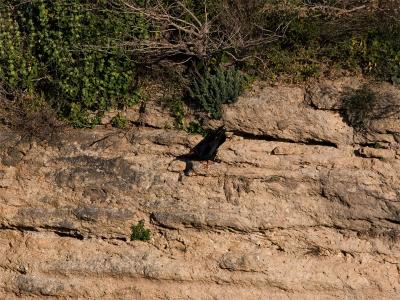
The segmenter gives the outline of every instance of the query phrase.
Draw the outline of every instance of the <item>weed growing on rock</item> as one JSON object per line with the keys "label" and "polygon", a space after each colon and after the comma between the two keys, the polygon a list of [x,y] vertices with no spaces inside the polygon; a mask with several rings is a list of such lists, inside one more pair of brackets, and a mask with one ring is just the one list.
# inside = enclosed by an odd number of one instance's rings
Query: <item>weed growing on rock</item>
{"label": "weed growing on rock", "polygon": [[357,90],[348,92],[345,96],[343,100],[343,116],[346,122],[357,130],[361,131],[365,130],[368,126],[370,121],[373,116],[374,109],[377,102],[377,98],[375,94],[368,88],[362,88]]}
{"label": "weed growing on rock", "polygon": [[189,96],[195,101],[205,110],[210,113],[213,118],[217,119],[221,119],[221,110],[222,104],[227,104],[234,103],[243,91],[244,90],[245,78],[242,73],[236,70],[226,70],[219,68],[212,72],[206,71],[204,75],[197,75],[194,79],[191,86],[189,88]]}
{"label": "weed growing on rock", "polygon": [[126,117],[122,115],[118,114],[116,116],[112,118],[111,123],[112,126],[118,128],[122,129],[126,127],[128,122]]}
{"label": "weed growing on rock", "polygon": [[167,101],[170,111],[175,120],[175,122],[174,126],[178,129],[183,129],[185,124],[185,113],[184,104],[181,98],[172,98]]}
{"label": "weed growing on rock", "polygon": [[202,136],[206,136],[207,134],[207,132],[203,127],[201,123],[194,121],[193,121],[189,123],[186,129],[186,133],[187,132],[191,134],[201,134]]}
{"label": "weed growing on rock", "polygon": [[140,220],[136,225],[132,225],[131,228],[132,232],[131,233],[131,240],[135,240],[148,241],[150,240],[150,230],[145,228],[144,225],[144,220]]}
{"label": "weed growing on rock", "polygon": [[357,90],[351,90],[344,94],[342,109],[343,107],[342,113],[344,120],[358,131],[367,131],[372,122],[387,118],[392,118],[400,115],[400,106],[397,101],[395,96],[391,93],[380,92],[375,90],[371,90],[367,85]]}

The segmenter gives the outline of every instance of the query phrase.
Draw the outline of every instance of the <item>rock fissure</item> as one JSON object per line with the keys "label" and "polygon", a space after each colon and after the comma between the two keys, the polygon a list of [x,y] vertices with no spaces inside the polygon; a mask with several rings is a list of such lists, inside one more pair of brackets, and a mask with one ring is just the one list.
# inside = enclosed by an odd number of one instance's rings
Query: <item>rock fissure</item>
{"label": "rock fissure", "polygon": [[5,225],[0,225],[0,230],[14,230],[22,233],[29,232],[38,232],[36,233],[44,232],[53,233],[62,238],[65,237],[72,238],[80,240],[83,240],[88,238],[92,238],[99,239],[107,241],[117,240],[125,242],[129,241],[127,237],[110,237],[94,234],[84,234],[79,231],[66,228],[51,226],[46,225],[40,226],[33,226],[13,225],[9,225],[11,224]]}
{"label": "rock fissure", "polygon": [[331,141],[319,140],[307,139],[302,141],[298,141],[290,139],[283,138],[272,136],[274,135],[267,135],[265,134],[259,135],[245,132],[233,131],[234,135],[235,135],[247,140],[257,140],[273,142],[282,142],[292,144],[304,145],[317,146],[323,146],[337,148],[337,144],[330,142]]}

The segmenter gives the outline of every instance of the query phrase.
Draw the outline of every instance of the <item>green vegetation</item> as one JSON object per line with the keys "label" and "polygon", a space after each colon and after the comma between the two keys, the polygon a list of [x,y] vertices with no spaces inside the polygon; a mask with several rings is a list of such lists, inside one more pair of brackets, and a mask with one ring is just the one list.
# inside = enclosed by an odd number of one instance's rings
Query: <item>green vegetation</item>
{"label": "green vegetation", "polygon": [[[395,116],[400,114],[400,107],[396,99],[393,94],[379,91],[371,86],[365,85],[360,88],[355,90],[351,89],[345,92],[342,101],[342,116],[346,122],[358,131],[368,131],[371,124],[371,122]],[[371,146],[375,147],[380,147],[380,143]]]}
{"label": "green vegetation", "polygon": [[207,131],[206,131],[201,123],[196,121],[192,121],[191,123],[190,121],[186,129],[186,132],[193,134],[199,134],[203,136],[205,136],[207,135]]}
{"label": "green vegetation", "polygon": [[171,99],[167,99],[166,101],[169,107],[169,109],[171,113],[175,120],[175,128],[180,129],[184,129],[185,125],[185,112],[184,103],[182,99],[180,98],[173,98]]}
{"label": "green vegetation", "polygon": [[190,97],[196,101],[204,110],[210,113],[213,118],[217,119],[221,118],[221,108],[222,104],[227,104],[234,103],[243,90],[245,82],[244,76],[239,71],[233,70],[226,70],[218,68],[214,73],[208,71],[203,75],[199,75],[194,79],[192,84],[189,88]]}
{"label": "green vegetation", "polygon": [[[200,119],[186,125],[187,114],[193,112],[193,102],[212,118],[221,118],[221,105],[233,103],[243,90],[246,77],[297,82],[320,76],[330,76],[343,70],[352,74],[362,74],[378,80],[400,83],[400,22],[398,4],[394,1],[351,0],[347,1],[329,0],[306,1],[302,0],[207,1],[131,0],[34,0],[30,1],[4,0],[0,4],[0,90],[4,99],[12,100],[37,98],[43,100],[64,120],[76,127],[91,127],[97,125],[104,113],[113,108],[119,110],[139,103],[143,100],[138,92],[142,79],[158,81],[161,75],[146,77],[147,70],[163,65],[164,74],[177,74],[182,80],[167,75],[177,88],[165,97],[172,99],[169,106],[176,120],[175,127],[192,132],[202,132]],[[361,120],[366,116],[351,116],[347,108],[362,105],[353,99],[346,102],[348,121],[360,128],[365,125]],[[126,122],[119,116],[113,120],[113,126],[126,126]],[[363,101],[371,101],[366,95],[357,95]]]}
{"label": "green vegetation", "polygon": [[400,24],[399,11],[392,8],[387,4],[382,3],[380,9],[372,8],[372,1],[332,1],[314,1],[307,7],[303,1],[289,0],[279,2],[270,0],[265,2],[270,4],[263,7],[265,16],[263,27],[274,31],[273,24],[288,25],[283,36],[266,47],[253,49],[255,55],[244,62],[241,66],[249,73],[253,73],[271,80],[282,79],[293,81],[300,81],[325,74],[329,76],[332,70],[348,70],[353,73],[361,73],[379,80],[384,80],[398,83],[400,74]]}
{"label": "green vegetation", "polygon": [[112,107],[125,107],[138,102],[134,91],[133,80],[135,73],[135,66],[130,58],[115,46],[116,41],[131,36],[146,36],[146,26],[144,20],[137,16],[120,13],[115,9],[110,9],[106,1],[57,0],[37,0],[18,3],[20,1],[6,1],[1,4],[0,24],[1,28],[0,41],[0,75],[9,91],[17,90],[32,94],[43,94],[60,116],[69,119],[74,126],[83,127],[96,125],[103,113]]}
{"label": "green vegetation", "polygon": [[191,134],[200,134],[204,136],[208,133],[203,127],[202,122],[203,124],[203,118],[198,121],[188,121],[186,117],[187,117],[187,112],[186,112],[184,100],[181,98],[173,98],[171,99],[167,99],[165,100],[171,113],[175,120],[174,125],[175,128],[183,130]]}
{"label": "green vegetation", "polygon": [[111,123],[112,126],[118,128],[122,129],[126,127],[128,122],[127,118],[125,116],[118,114],[116,116],[112,118]]}
{"label": "green vegetation", "polygon": [[343,100],[343,116],[347,123],[348,123],[357,130],[361,131],[367,129],[370,122],[374,116],[377,104],[377,97],[375,93],[368,88],[364,87],[353,91],[349,91]]}
{"label": "green vegetation", "polygon": [[136,225],[132,225],[131,228],[132,232],[131,233],[131,240],[135,240],[148,241],[150,240],[150,231],[149,229],[145,229],[144,224],[144,220],[140,220]]}

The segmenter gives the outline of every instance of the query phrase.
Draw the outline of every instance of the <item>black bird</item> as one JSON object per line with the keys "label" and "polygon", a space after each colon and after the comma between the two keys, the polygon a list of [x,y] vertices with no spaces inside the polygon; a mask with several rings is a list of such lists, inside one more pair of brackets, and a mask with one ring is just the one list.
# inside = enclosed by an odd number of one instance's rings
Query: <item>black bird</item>
{"label": "black bird", "polygon": [[187,162],[186,168],[184,172],[187,176],[193,167],[193,163],[190,161],[205,161],[214,160],[216,156],[218,149],[226,140],[226,130],[224,126],[222,126],[211,132],[202,140],[187,154],[179,156],[178,159]]}
{"label": "black bird", "polygon": [[226,140],[225,129],[223,125],[209,134],[194,147],[188,154],[180,156],[179,158],[189,160],[201,161],[214,160],[218,149]]}

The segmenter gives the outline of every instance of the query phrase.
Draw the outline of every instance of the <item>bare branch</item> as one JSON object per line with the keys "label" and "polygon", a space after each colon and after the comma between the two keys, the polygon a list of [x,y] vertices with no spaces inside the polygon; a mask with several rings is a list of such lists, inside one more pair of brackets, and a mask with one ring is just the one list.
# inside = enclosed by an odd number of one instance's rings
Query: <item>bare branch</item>
{"label": "bare branch", "polygon": [[181,1],[177,1],[177,4],[183,8],[197,23],[200,27],[203,27],[203,25],[200,21],[195,15],[195,14],[188,9]]}
{"label": "bare branch", "polygon": [[[126,51],[135,55],[140,59],[151,61],[166,58],[173,56],[181,56],[182,62],[191,57],[195,57],[203,59],[211,56],[216,53],[234,49],[235,53],[243,53],[250,48],[272,42],[282,36],[276,32],[270,31],[251,23],[244,24],[238,21],[235,11],[231,12],[229,6],[216,13],[210,19],[206,3],[204,3],[204,19],[202,20],[188,7],[181,1],[175,1],[172,5],[167,5],[161,0],[156,1],[151,7],[140,7],[130,0],[122,0],[122,4],[131,12],[145,18],[152,28],[148,32],[154,34],[149,39],[145,40],[133,37],[127,42],[120,43],[120,47]],[[257,29],[259,34],[254,34],[253,29]]]}

